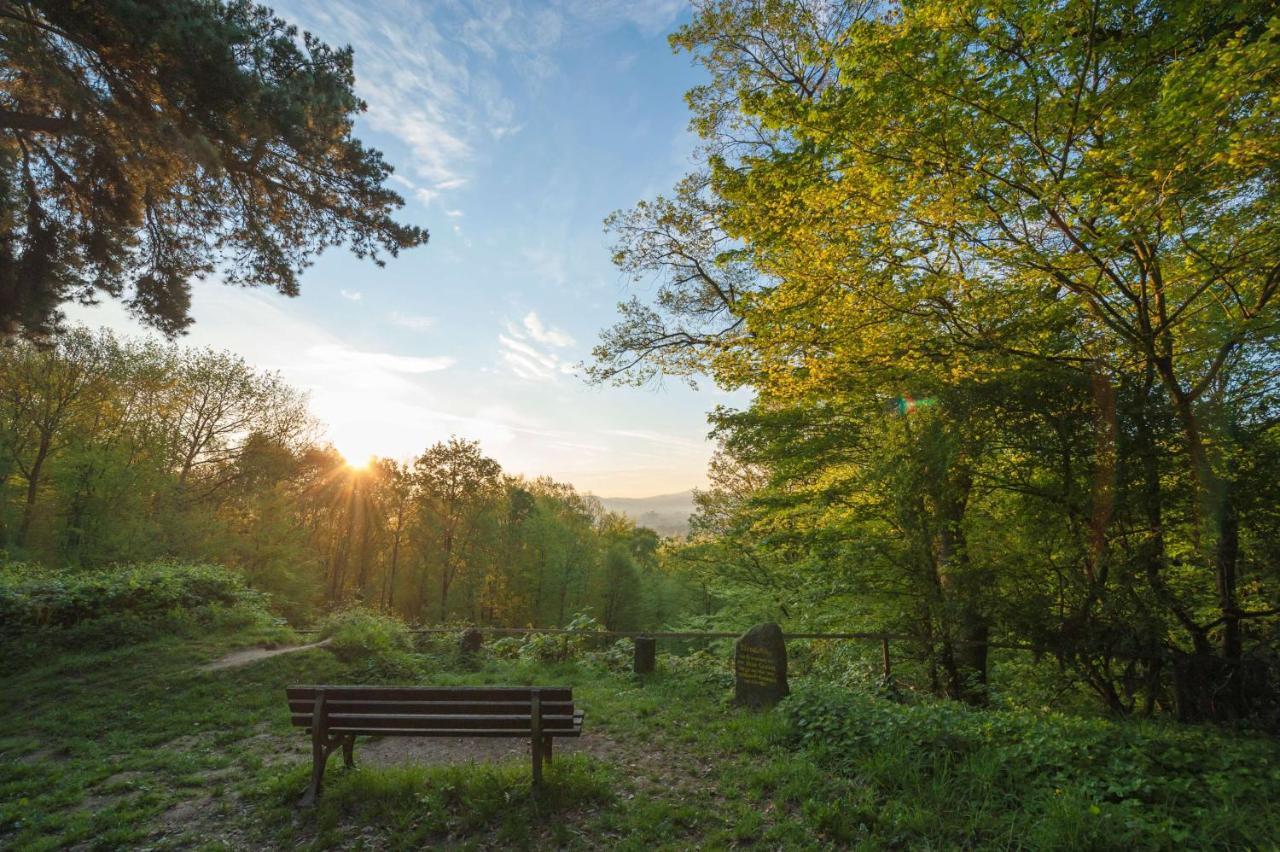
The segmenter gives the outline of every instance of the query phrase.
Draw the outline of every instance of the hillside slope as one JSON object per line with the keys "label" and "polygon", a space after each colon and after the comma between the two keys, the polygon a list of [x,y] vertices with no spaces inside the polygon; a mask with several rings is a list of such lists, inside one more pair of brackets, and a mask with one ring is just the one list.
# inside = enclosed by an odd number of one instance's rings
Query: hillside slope
{"label": "hillside slope", "polygon": [[[726,659],[659,657],[659,672],[641,680],[630,673],[626,653],[578,650],[578,660],[539,662],[548,643],[530,641],[513,660],[496,644],[465,660],[458,656],[456,636],[419,641],[412,652],[344,641],[216,672],[202,669],[253,637],[241,634],[53,655],[13,677],[0,718],[0,848],[311,848],[650,849],[733,848],[1270,848],[1280,827],[1280,743],[1205,727],[1076,718],[1021,710],[977,710],[946,702],[898,703],[797,676],[791,697],[775,712],[754,713],[727,703],[731,680]],[[310,760],[306,733],[290,727],[283,685],[344,682],[567,684],[586,713],[583,739],[559,745],[543,791],[530,789],[527,742],[359,739],[352,772],[332,761],[320,805],[312,811],[294,807],[307,783]]]}
{"label": "hillside slope", "polygon": [[624,515],[639,525],[650,528],[663,535],[685,536],[689,529],[689,519],[694,510],[693,490],[687,490],[677,493],[641,498],[598,498],[606,509]]}

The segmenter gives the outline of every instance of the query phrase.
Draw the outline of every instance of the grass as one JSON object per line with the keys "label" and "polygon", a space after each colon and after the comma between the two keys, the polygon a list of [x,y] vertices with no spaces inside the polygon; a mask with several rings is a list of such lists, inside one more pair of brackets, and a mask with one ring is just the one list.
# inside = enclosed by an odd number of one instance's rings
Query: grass
{"label": "grass", "polygon": [[[638,849],[737,848],[1267,848],[1280,836],[1280,750],[1274,742],[1198,728],[1036,717],[1026,712],[979,713],[945,705],[906,707],[875,698],[799,687],[783,711],[757,714],[730,707],[724,673],[664,662],[665,671],[644,680],[591,663],[491,660],[468,664],[447,653],[387,652],[391,655],[341,660],[325,648],[279,656],[242,668],[202,673],[197,666],[260,637],[231,634],[198,640],[167,640],[97,652],[61,653],[6,679],[6,705],[0,715],[0,846],[25,849],[208,848],[595,848]],[[289,682],[402,682],[409,678],[421,683],[572,683],[594,745],[577,754],[558,754],[541,791],[531,789],[528,759],[450,766],[410,764],[341,771],[333,760],[319,807],[304,812],[294,808],[310,773],[307,737],[289,727],[281,689]]]}

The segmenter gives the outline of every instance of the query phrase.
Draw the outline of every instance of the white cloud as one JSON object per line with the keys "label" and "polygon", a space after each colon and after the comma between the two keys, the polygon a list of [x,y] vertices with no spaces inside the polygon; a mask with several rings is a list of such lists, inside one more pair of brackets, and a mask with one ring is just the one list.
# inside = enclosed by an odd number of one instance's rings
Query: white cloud
{"label": "white cloud", "polygon": [[520,132],[524,128],[524,123],[516,125],[495,126],[490,128],[490,132],[495,140],[500,140],[509,136]]}
{"label": "white cloud", "polygon": [[368,104],[364,119],[373,129],[396,136],[412,153],[406,166],[415,179],[400,175],[392,177],[426,204],[439,193],[465,184],[479,145],[517,133],[523,126],[516,103],[524,94],[503,81],[513,71],[521,86],[535,89],[557,71],[557,52],[567,44],[629,25],[652,37],[670,27],[683,7],[682,0],[553,0],[541,8],[505,0],[455,0],[445,3],[388,0],[375,4],[355,4],[340,0],[281,0],[273,5],[278,13],[334,46],[350,44],[354,50],[357,93]]}
{"label": "white cloud", "polygon": [[558,5],[578,30],[610,31],[626,24],[633,26],[649,37],[667,30],[687,5],[687,0],[560,0]]}
{"label": "white cloud", "polygon": [[459,218],[464,216],[463,211],[456,209],[445,210],[445,215],[451,218]]}
{"label": "white cloud", "polygon": [[681,449],[696,452],[702,452],[706,446],[706,440],[692,440],[688,438],[660,433],[655,431],[627,429],[627,430],[614,429],[607,430],[606,434],[612,435],[659,445],[666,448]]}
{"label": "white cloud", "polygon": [[499,341],[502,346],[528,364],[535,365],[542,370],[551,371],[557,367],[557,357],[553,354],[541,352],[523,341],[500,334]]}
{"label": "white cloud", "polygon": [[574,373],[574,365],[555,352],[544,347],[562,348],[573,344],[573,339],[562,331],[547,327],[535,312],[530,311],[523,319],[520,325],[510,322],[506,323],[506,332],[498,335],[500,361],[518,378],[537,381],[553,381],[560,375]]}
{"label": "white cloud", "polygon": [[523,318],[523,325],[530,337],[539,342],[562,348],[574,344],[573,338],[566,333],[557,329],[547,328],[535,312],[531,311]]}
{"label": "white cloud", "polygon": [[403,314],[397,311],[393,311],[388,318],[392,324],[415,331],[423,331],[433,327],[436,323],[436,318],[431,316],[423,315],[413,315]]}
{"label": "white cloud", "polygon": [[[494,366],[508,377],[502,394],[487,382],[502,382],[497,375],[482,381],[461,362],[451,369],[422,372],[426,366],[442,367],[445,359],[387,353],[340,339],[346,327],[336,322],[333,329],[306,319],[292,300],[267,291],[243,290],[208,281],[193,286],[193,314],[199,319],[182,344],[236,351],[258,368],[277,370],[287,382],[309,394],[311,410],[324,425],[325,435],[351,461],[362,461],[374,454],[406,460],[453,433],[476,440],[510,472],[534,476],[546,474],[602,495],[639,496],[674,492],[702,482],[711,445],[696,438],[705,429],[701,404],[680,413],[663,405],[660,424],[648,424],[626,397],[602,396],[569,382],[553,383],[568,365],[527,336],[518,321],[501,335],[539,354],[534,358],[504,345],[523,373],[503,358]],[[109,326],[127,335],[146,334],[115,299],[94,307],[68,305],[71,320]],[[673,433],[684,425],[690,438],[683,441]],[[512,387],[513,376],[527,387]]]}
{"label": "white cloud", "polygon": [[363,293],[359,291],[344,289],[339,291],[343,298],[353,302],[359,302],[363,300]]}
{"label": "white cloud", "polygon": [[418,374],[446,370],[457,362],[453,357],[443,356],[424,357],[395,355],[390,353],[360,351],[341,343],[327,343],[310,347],[307,351],[308,359],[317,367],[332,367],[382,370],[394,373]]}

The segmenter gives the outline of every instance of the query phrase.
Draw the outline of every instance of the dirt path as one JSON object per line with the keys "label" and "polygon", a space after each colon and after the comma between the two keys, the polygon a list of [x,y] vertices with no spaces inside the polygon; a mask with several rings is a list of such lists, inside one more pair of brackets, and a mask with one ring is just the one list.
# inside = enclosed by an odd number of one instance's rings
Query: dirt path
{"label": "dirt path", "polygon": [[328,644],[332,640],[326,639],[321,641],[305,645],[273,648],[259,647],[234,652],[218,660],[200,667],[201,671],[211,671],[239,667],[251,664],[260,660],[284,654],[292,653],[322,647]]}
{"label": "dirt path", "polygon": [[[585,754],[615,766],[627,780],[627,785],[637,791],[653,788],[686,791],[706,788],[713,766],[709,760],[650,740],[642,744],[619,739],[597,730],[586,730],[580,738],[558,738],[554,746],[556,755]],[[387,766],[404,764],[439,765],[481,763],[496,763],[508,760],[529,761],[530,745],[528,739],[470,738],[388,737],[356,740],[355,755],[356,765]]]}

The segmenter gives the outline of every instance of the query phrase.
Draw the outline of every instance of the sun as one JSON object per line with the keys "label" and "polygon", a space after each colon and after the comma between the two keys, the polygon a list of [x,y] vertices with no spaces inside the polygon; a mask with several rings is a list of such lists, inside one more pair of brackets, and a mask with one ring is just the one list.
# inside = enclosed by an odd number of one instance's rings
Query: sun
{"label": "sun", "polygon": [[346,459],[344,455],[344,460],[348,468],[355,472],[364,472],[370,469],[374,460],[375,456],[370,456],[363,461]]}
{"label": "sun", "polygon": [[369,434],[362,430],[348,428],[346,429],[331,429],[328,438],[332,445],[342,457],[348,467],[358,470],[367,469],[380,454],[378,450],[378,435]]}
{"label": "sun", "polygon": [[340,440],[335,436],[330,436],[330,441],[341,457],[347,468],[357,472],[369,469],[378,456],[368,443],[360,440]]}
{"label": "sun", "polygon": [[339,449],[347,468],[357,472],[361,472],[369,470],[378,456],[371,453],[362,456],[360,455],[349,454]]}

